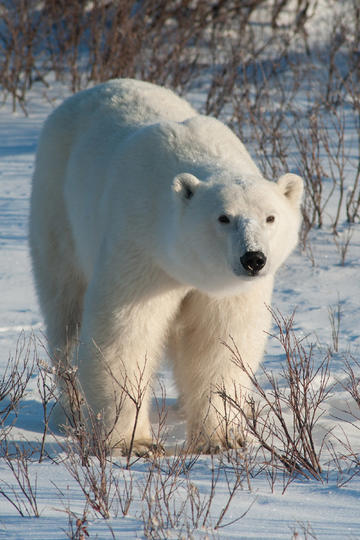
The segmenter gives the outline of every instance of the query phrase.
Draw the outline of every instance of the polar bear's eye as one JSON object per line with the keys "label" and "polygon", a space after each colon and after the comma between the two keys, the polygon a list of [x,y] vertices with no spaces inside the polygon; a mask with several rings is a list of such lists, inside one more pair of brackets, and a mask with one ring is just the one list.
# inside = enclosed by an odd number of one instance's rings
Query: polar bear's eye
{"label": "polar bear's eye", "polygon": [[273,223],[275,221],[275,217],[274,215],[270,215],[266,218],[266,222],[269,223]]}
{"label": "polar bear's eye", "polygon": [[225,215],[220,215],[218,219],[219,222],[225,224],[231,223],[230,222],[230,220],[228,216],[224,214]]}

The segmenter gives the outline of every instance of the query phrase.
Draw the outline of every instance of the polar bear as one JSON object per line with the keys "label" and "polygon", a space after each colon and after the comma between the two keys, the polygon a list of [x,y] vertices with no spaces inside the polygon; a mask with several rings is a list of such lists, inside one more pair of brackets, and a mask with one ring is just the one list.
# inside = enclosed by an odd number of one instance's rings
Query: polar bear
{"label": "polar bear", "polygon": [[[71,361],[76,367],[79,380],[89,410],[104,423],[112,448],[127,451],[131,442],[134,453],[142,455],[152,448],[149,408],[152,379],[165,350],[171,359],[187,424],[187,438],[202,452],[233,446],[227,432],[219,386],[232,396],[238,387],[247,393],[250,385],[245,373],[234,364],[223,342],[233,338],[245,363],[255,372],[263,355],[266,333],[270,325],[269,310],[275,273],[297,244],[303,183],[299,176],[287,173],[276,182],[264,179],[242,143],[229,128],[216,119],[200,115],[185,101],[169,90],[149,83],[127,79],[110,81],[72,96],[50,115],[39,138],[31,201],[30,240],[34,274],[52,358],[59,371]],[[60,392],[65,392],[59,375]],[[63,395],[64,408],[70,406]]]}

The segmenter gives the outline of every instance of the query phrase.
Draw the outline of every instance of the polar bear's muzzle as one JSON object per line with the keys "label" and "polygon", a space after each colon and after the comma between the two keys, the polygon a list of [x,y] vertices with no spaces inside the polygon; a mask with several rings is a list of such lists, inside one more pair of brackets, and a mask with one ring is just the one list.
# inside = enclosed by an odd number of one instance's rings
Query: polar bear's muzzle
{"label": "polar bear's muzzle", "polygon": [[240,256],[240,261],[243,267],[246,271],[248,275],[256,276],[265,265],[267,259],[263,252],[259,251],[247,251],[241,258]]}

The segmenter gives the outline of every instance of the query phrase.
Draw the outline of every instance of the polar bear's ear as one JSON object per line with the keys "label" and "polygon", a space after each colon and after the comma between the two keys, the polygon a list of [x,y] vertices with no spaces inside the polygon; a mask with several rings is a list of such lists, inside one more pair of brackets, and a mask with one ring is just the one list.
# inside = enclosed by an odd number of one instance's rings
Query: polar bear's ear
{"label": "polar bear's ear", "polygon": [[288,198],[291,203],[296,207],[300,205],[302,198],[304,187],[303,179],[299,176],[291,173],[287,173],[279,178],[277,184],[284,196]]}
{"label": "polar bear's ear", "polygon": [[173,188],[174,192],[178,195],[184,200],[188,200],[192,198],[195,192],[197,187],[200,183],[200,180],[193,175],[189,173],[181,173],[174,178],[173,184]]}

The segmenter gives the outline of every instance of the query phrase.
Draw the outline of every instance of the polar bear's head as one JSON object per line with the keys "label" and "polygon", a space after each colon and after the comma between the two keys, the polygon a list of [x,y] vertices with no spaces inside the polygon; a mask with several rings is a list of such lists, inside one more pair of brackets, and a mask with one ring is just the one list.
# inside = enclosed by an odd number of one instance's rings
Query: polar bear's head
{"label": "polar bear's head", "polygon": [[286,174],[275,183],[258,177],[251,179],[224,178],[214,175],[204,181],[190,173],[181,173],[175,177],[172,187],[173,192],[172,219],[173,226],[169,237],[168,250],[171,262],[171,272],[175,278],[208,294],[223,295],[239,292],[250,283],[269,275],[273,275],[296,245],[300,221],[300,206],[303,189],[303,181],[298,175]]}

